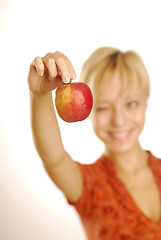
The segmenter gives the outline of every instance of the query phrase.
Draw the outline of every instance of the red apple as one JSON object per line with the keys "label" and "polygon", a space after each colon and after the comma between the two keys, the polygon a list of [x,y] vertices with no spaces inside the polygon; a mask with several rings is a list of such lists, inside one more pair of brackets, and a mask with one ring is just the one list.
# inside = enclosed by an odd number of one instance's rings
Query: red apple
{"label": "red apple", "polygon": [[74,82],[76,83],[63,84],[59,86],[56,90],[55,101],[57,112],[61,119],[62,119],[67,122],[74,122],[81,121],[85,119],[89,116],[90,113],[93,105],[93,99],[91,91],[87,84],[86,84],[82,82]]}

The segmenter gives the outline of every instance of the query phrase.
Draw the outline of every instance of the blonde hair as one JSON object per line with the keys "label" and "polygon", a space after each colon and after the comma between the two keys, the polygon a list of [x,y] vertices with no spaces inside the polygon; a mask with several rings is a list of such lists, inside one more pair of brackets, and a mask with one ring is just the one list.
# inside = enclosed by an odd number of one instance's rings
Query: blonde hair
{"label": "blonde hair", "polygon": [[141,57],[134,51],[130,51],[122,52],[119,50],[115,48],[109,47],[102,47],[93,52],[91,56],[86,60],[82,67],[82,70],[80,76],[80,81],[84,82],[90,86],[94,92],[98,89],[98,87],[101,82],[102,77],[105,72],[105,71],[109,73],[109,78],[114,72],[118,71],[120,75],[122,83],[122,85],[128,87],[132,87],[136,82],[140,84],[142,87],[147,97],[149,97],[150,93],[150,82],[148,74],[143,61]]}

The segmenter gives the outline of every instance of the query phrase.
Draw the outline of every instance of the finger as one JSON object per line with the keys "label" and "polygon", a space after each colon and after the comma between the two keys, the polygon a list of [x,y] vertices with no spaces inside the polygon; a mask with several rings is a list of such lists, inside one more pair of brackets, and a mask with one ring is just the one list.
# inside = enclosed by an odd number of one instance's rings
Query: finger
{"label": "finger", "polygon": [[70,60],[63,54],[57,51],[57,52],[54,53],[54,57],[55,57],[57,61],[57,57],[61,56],[64,60],[67,66],[70,77],[70,79],[72,79],[76,78],[76,74],[73,66]]}
{"label": "finger", "polygon": [[49,73],[48,79],[52,81],[58,74],[57,69],[57,65],[56,67],[55,60],[53,58],[49,58],[48,60],[47,58],[46,65],[46,66],[48,70],[48,75]]}
{"label": "finger", "polygon": [[70,74],[70,79],[75,79],[76,78],[76,74],[73,66],[70,60],[66,57],[65,59],[67,67],[68,67],[68,70]]}
{"label": "finger", "polygon": [[58,55],[60,56],[55,56],[55,60],[56,64],[57,65],[63,81],[65,83],[69,83],[71,79],[70,72],[69,72],[67,64],[64,58],[65,57]]}
{"label": "finger", "polygon": [[44,65],[42,59],[40,57],[36,57],[34,61],[33,62],[35,65],[38,75],[43,76],[44,72]]}

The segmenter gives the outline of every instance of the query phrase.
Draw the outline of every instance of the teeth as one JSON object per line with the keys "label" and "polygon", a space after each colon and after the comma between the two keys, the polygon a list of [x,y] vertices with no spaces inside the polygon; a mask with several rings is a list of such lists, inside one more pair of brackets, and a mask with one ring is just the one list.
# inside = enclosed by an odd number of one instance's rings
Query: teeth
{"label": "teeth", "polygon": [[115,137],[118,137],[119,138],[127,136],[127,132],[123,133],[117,133],[111,134]]}
{"label": "teeth", "polygon": [[118,139],[122,139],[127,137],[129,133],[130,132],[124,132],[120,133],[110,133],[111,136]]}

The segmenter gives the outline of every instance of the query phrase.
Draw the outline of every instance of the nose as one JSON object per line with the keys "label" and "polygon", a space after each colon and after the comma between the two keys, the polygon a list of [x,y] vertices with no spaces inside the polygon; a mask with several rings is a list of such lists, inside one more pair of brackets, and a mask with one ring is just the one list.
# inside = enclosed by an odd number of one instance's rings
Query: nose
{"label": "nose", "polygon": [[125,114],[122,109],[118,107],[119,108],[114,108],[112,112],[111,121],[112,125],[116,127],[120,127],[124,126],[126,121],[125,122],[126,117]]}

